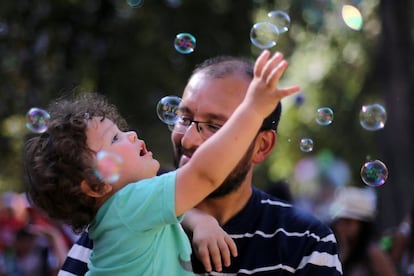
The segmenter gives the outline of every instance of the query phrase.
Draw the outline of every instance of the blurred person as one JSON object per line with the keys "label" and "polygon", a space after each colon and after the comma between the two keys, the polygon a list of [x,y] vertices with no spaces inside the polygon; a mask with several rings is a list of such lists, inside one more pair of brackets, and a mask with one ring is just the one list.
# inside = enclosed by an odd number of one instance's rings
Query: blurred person
{"label": "blurred person", "polygon": [[0,274],[21,276],[30,275],[56,275],[66,256],[69,247],[73,243],[67,243],[62,233],[55,223],[50,220],[35,208],[29,205],[24,194],[20,194],[12,192],[9,192],[2,195],[2,201],[7,210],[7,215],[0,216],[0,234],[2,246],[0,250]]}
{"label": "blurred person", "polygon": [[414,275],[414,233],[413,229],[414,215],[414,201],[413,203],[410,212],[405,216],[403,220],[394,232],[390,234],[389,246],[386,249],[398,270],[398,271],[401,276],[409,276]]}
{"label": "blurred person", "polygon": [[337,239],[339,250],[339,254],[343,267],[344,275],[355,276],[372,276],[377,275],[390,276],[397,275],[395,268],[390,258],[380,247],[376,240],[374,228],[374,222],[376,215],[376,194],[371,188],[345,187],[338,190],[331,208],[332,218],[331,227],[334,232]]}
{"label": "blurred person", "polygon": [[[330,228],[310,214],[279,200],[255,187],[252,182],[255,164],[262,163],[271,152],[276,142],[277,136],[276,132],[282,108],[280,103],[272,114],[266,118],[249,149],[242,160],[225,180],[221,187],[212,193],[191,211],[198,213],[192,223],[199,226],[193,228],[189,236],[192,241],[194,253],[192,260],[194,270],[201,275],[342,275],[342,268],[338,257],[336,240]],[[184,167],[211,137],[201,136],[199,127],[206,127],[214,131],[224,125],[242,101],[253,78],[253,67],[251,62],[242,58],[225,56],[219,56],[205,61],[196,68],[186,85],[179,109],[180,117],[172,132],[172,139],[176,166]],[[220,272],[216,270],[209,273],[207,267],[211,268],[208,252],[217,250],[217,231],[213,231],[200,221],[214,219],[235,241],[239,255],[231,259],[231,264]],[[72,248],[59,275],[81,275],[87,268],[88,257],[93,247],[93,241],[89,239],[88,234],[84,232],[76,247]],[[221,154],[216,161],[220,162]]]}

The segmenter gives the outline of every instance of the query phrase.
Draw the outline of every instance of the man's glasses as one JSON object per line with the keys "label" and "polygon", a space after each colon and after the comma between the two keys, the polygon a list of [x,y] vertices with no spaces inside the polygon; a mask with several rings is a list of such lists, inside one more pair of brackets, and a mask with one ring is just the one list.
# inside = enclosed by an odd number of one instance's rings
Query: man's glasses
{"label": "man's glasses", "polygon": [[191,119],[187,117],[179,116],[175,124],[172,129],[173,131],[181,134],[185,134],[188,129],[193,123],[195,126],[197,131],[201,137],[201,138],[205,140],[212,136],[215,133],[223,126],[221,125],[215,124],[207,122],[202,122],[194,120]]}

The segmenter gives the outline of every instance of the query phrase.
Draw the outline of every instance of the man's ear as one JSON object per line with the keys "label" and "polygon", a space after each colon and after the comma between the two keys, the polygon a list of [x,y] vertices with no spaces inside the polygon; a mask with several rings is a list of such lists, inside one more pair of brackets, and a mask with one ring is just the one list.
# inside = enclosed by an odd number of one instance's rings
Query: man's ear
{"label": "man's ear", "polygon": [[276,142],[277,138],[276,132],[272,130],[268,130],[264,131],[260,131],[256,139],[255,149],[254,154],[252,160],[255,163],[260,163],[264,161],[273,149],[274,146]]}
{"label": "man's ear", "polygon": [[112,191],[113,186],[105,183],[102,190],[96,191],[91,188],[86,180],[82,180],[81,184],[81,188],[83,192],[87,195],[91,197],[98,198],[102,197],[106,195]]}

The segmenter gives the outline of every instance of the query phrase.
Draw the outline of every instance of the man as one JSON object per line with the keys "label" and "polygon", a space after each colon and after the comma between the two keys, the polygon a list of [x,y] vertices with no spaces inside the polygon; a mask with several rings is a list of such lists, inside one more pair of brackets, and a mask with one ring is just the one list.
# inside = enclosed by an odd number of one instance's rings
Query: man
{"label": "man", "polygon": [[[220,273],[212,271],[209,275],[342,275],[342,270],[337,251],[336,240],[330,228],[312,216],[255,188],[252,183],[254,165],[263,162],[270,153],[276,142],[276,131],[281,111],[281,104],[264,122],[262,127],[247,153],[223,184],[205,200],[198,205],[197,209],[215,218],[222,227],[233,239],[237,246],[238,256],[231,259],[231,266],[224,267]],[[253,64],[247,60],[231,57],[217,57],[204,62],[194,71],[184,91],[180,107],[180,117],[172,132],[175,162],[177,166],[185,165],[199,146],[224,124],[245,96],[249,84],[253,78]],[[195,254],[205,259],[210,248],[204,243],[194,248]],[[193,268],[196,273],[206,273],[201,262],[193,258]],[[80,262],[74,250],[67,262]],[[193,240],[197,238],[200,229],[193,228]],[[189,224],[197,224],[203,216],[198,220],[190,221]],[[65,265],[62,270],[70,269]],[[220,162],[219,155],[216,162]],[[87,257],[82,260],[87,261]]]}

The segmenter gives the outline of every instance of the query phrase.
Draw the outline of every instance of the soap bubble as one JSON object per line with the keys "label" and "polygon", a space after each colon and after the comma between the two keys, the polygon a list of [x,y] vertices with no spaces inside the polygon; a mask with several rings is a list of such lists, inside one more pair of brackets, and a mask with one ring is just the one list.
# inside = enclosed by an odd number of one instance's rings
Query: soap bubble
{"label": "soap bubble", "polygon": [[351,5],[344,5],[342,8],[342,17],[346,25],[350,28],[357,31],[361,30],[363,25],[363,19],[361,14],[359,10],[355,7]]}
{"label": "soap bubble", "polygon": [[195,48],[196,44],[196,39],[192,34],[188,33],[180,33],[178,34],[177,34],[175,39],[174,42],[174,46],[177,51],[178,52],[182,54],[189,54],[193,52]]}
{"label": "soap bubble", "polygon": [[165,97],[164,97],[158,102],[157,107],[157,114],[160,120],[167,124],[168,125],[174,125],[175,123],[178,119],[178,107],[181,101],[181,98],[176,96],[167,96]]}
{"label": "soap bubble", "polygon": [[279,10],[268,12],[269,22],[275,25],[278,29],[279,34],[281,34],[287,32],[289,28],[290,24],[291,21],[289,16],[286,12]]}
{"label": "soap bubble", "polygon": [[304,152],[311,152],[313,149],[313,144],[314,144],[312,139],[310,138],[302,138],[300,141],[300,150]]}
{"label": "soap bubble", "polygon": [[26,128],[35,133],[42,133],[46,131],[47,129],[47,125],[50,119],[50,116],[48,112],[44,110],[39,108],[33,107],[27,112],[26,117]]}
{"label": "soap bubble", "polygon": [[317,109],[317,113],[316,122],[320,125],[325,126],[331,124],[333,120],[333,111],[331,108],[327,107],[322,107]]}
{"label": "soap bubble", "polygon": [[379,160],[374,160],[376,161],[371,161],[367,162],[362,166],[361,171],[361,177],[364,183],[369,186],[376,187],[383,185],[387,179],[388,175],[388,170],[386,166],[383,162]]}
{"label": "soap bubble", "polygon": [[277,27],[273,24],[269,22],[260,22],[255,24],[254,24],[250,32],[250,39],[253,44],[257,47],[261,49],[266,49],[274,47],[276,44],[279,36],[279,32]]}
{"label": "soap bubble", "polygon": [[144,0],[127,0],[127,3],[130,7],[135,8],[139,8],[143,6],[144,4]]}
{"label": "soap bubble", "polygon": [[365,129],[371,131],[375,131],[381,129],[385,126],[385,123],[387,118],[387,114],[385,109],[382,105],[378,104],[372,104],[368,105],[363,105],[360,112],[359,117],[361,126]]}
{"label": "soap bubble", "polygon": [[106,151],[99,151],[97,154],[96,166],[95,171],[97,177],[106,183],[112,183],[118,181],[120,177],[120,175],[122,160],[120,156],[114,153]]}

